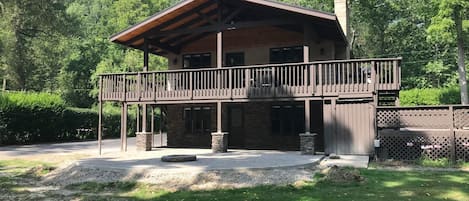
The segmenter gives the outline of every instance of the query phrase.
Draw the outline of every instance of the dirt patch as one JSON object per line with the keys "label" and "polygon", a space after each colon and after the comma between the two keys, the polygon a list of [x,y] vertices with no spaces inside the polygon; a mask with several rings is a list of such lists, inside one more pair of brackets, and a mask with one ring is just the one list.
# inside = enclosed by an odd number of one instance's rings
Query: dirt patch
{"label": "dirt patch", "polygon": [[365,182],[365,178],[361,175],[359,170],[358,169],[348,168],[341,168],[336,166],[332,166],[321,171],[322,174],[325,175],[323,179],[334,183],[344,183],[361,182]]}
{"label": "dirt patch", "polygon": [[262,169],[224,170],[215,170],[199,172],[166,172],[161,170],[143,169],[133,169],[127,170],[107,168],[83,167],[76,163],[66,166],[60,167],[44,177],[43,184],[48,185],[66,186],[68,185],[86,182],[112,182],[123,181],[147,183],[159,188],[172,191],[179,190],[207,190],[225,188],[237,188],[250,187],[260,185],[282,185],[293,184],[299,181],[311,181],[316,170],[314,166]]}
{"label": "dirt patch", "polygon": [[54,170],[55,168],[55,167],[43,165],[38,165],[40,166],[33,167],[27,170],[24,174],[30,176],[38,178]]}
{"label": "dirt patch", "polygon": [[384,160],[386,161],[374,162],[375,166],[376,165],[392,167],[400,167],[414,165],[415,163],[416,162],[412,163],[403,161],[395,160]]}

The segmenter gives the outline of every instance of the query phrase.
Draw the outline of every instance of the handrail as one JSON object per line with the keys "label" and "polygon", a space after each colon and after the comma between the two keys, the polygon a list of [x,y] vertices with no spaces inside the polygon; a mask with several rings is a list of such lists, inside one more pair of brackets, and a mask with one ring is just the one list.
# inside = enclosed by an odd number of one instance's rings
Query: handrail
{"label": "handrail", "polygon": [[102,86],[105,100],[125,101],[190,100],[261,98],[328,96],[337,96],[341,94],[371,94],[379,90],[399,90],[400,80],[399,58],[385,59],[334,60],[334,61],[268,65],[244,66],[225,68],[186,69],[178,70],[104,74],[99,75],[106,83]]}
{"label": "handrail", "polygon": [[[272,64],[249,65],[243,66],[224,67],[221,69],[228,69],[251,68],[274,67],[286,66],[303,65],[326,64],[335,63],[352,62],[356,62],[379,61],[398,61],[402,60],[402,57],[397,57],[395,58],[383,58],[365,59],[361,59],[339,60],[330,60],[320,61],[308,62],[294,63]],[[219,70],[219,68],[211,67],[207,68],[185,69],[163,70],[152,71],[140,72],[143,73],[159,73],[180,72],[203,71],[212,70]],[[135,75],[139,72],[121,72],[117,73],[103,73],[98,75],[98,76],[105,75],[119,75],[126,74],[131,75]]]}

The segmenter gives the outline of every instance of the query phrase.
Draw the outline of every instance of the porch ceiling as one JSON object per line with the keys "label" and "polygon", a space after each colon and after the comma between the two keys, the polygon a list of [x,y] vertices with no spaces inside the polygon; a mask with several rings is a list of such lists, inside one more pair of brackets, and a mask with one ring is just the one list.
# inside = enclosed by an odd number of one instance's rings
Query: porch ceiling
{"label": "porch ceiling", "polygon": [[320,37],[327,38],[342,42],[346,41],[345,37],[334,14],[298,7],[276,2],[264,0],[234,0],[226,1],[204,0],[184,0],[177,5],[155,14],[144,21],[112,36],[110,41],[130,47],[142,50],[144,49],[144,39],[146,39],[151,53],[159,55],[164,55],[170,53],[179,54],[182,47],[215,32],[237,29],[266,26],[274,26],[293,31],[303,32],[303,24],[311,24],[317,31]]}

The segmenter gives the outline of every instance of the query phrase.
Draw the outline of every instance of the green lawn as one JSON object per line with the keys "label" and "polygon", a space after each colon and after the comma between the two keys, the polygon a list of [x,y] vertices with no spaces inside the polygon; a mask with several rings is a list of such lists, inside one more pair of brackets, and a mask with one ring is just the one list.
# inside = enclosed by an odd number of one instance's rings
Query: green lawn
{"label": "green lawn", "polygon": [[[261,200],[272,201],[281,200],[314,201],[318,200],[335,201],[350,201],[354,200],[361,201],[374,200],[387,201],[404,200],[423,201],[440,200],[469,201],[469,173],[465,172],[406,172],[371,170],[361,170],[361,174],[366,178],[366,182],[336,183],[325,181],[310,183],[298,187],[292,186],[285,186],[281,187],[269,186],[229,190],[199,191],[189,191],[167,192],[156,189],[149,185],[133,183],[116,183],[102,184],[90,183],[72,186],[69,186],[70,189],[80,189],[85,191],[102,192],[107,192],[114,195],[116,199],[143,200],[198,200],[202,201],[211,200],[217,201],[232,200]],[[105,200],[110,197],[90,196],[82,196],[86,200]]]}
{"label": "green lawn", "polygon": [[[423,201],[439,200],[460,201],[469,201],[469,172],[457,172],[417,171],[409,172],[374,170],[360,170],[361,175],[366,179],[362,182],[336,183],[326,180],[294,186],[263,186],[252,188],[225,190],[199,191],[183,191],[171,192],[160,190],[149,184],[127,182],[101,183],[86,183],[62,187],[72,194],[66,196],[51,192],[44,192],[45,200],[51,199],[56,200],[157,200],[215,201],[234,200],[238,201],[251,200],[257,200],[274,201],[278,200],[299,201],[314,201],[318,200],[331,201],[350,201],[354,200],[361,201],[373,200],[386,201],[404,200]],[[49,164],[19,161],[0,161],[0,192],[11,197],[17,195],[20,200],[30,197],[28,187],[34,179],[27,183],[22,183],[23,179],[29,175],[24,167],[45,166]],[[31,196],[36,200],[42,200],[35,196]],[[322,176],[316,175],[317,179]],[[8,177],[6,171],[10,172]]]}

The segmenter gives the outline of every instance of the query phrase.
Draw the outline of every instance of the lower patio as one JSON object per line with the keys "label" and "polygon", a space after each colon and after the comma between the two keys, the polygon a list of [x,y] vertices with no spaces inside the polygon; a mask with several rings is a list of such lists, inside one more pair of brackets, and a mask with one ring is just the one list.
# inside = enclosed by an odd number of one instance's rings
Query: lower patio
{"label": "lower patio", "polygon": [[[253,150],[231,149],[226,153],[212,153],[211,149],[154,148],[150,151],[142,152],[131,150],[127,152],[106,152],[102,155],[85,158],[63,165],[46,176],[42,182],[46,185],[67,185],[85,182],[139,182],[152,184],[164,189],[175,190],[188,189],[193,190],[227,188],[252,187],[259,185],[283,185],[290,184],[300,181],[312,181],[314,173],[323,156],[319,155],[301,155],[299,151]],[[185,162],[162,162],[161,157],[167,155],[179,155],[182,154],[193,154],[197,156],[197,161]]]}
{"label": "lower patio", "polygon": [[[106,154],[100,157],[96,157],[83,159],[76,163],[86,167],[101,167],[128,170],[133,169],[150,169],[154,171],[169,172],[198,172],[214,170],[235,170],[267,168],[275,168],[299,166],[304,166],[314,164],[318,162],[322,159],[323,155],[301,155],[299,151],[254,150],[236,149],[231,149],[226,153],[212,153],[211,149],[168,148],[167,148],[153,148],[153,150],[148,152],[140,152],[114,153]],[[197,160],[188,162],[165,162],[161,161],[161,157],[168,155],[183,155],[186,154],[197,155]]]}

